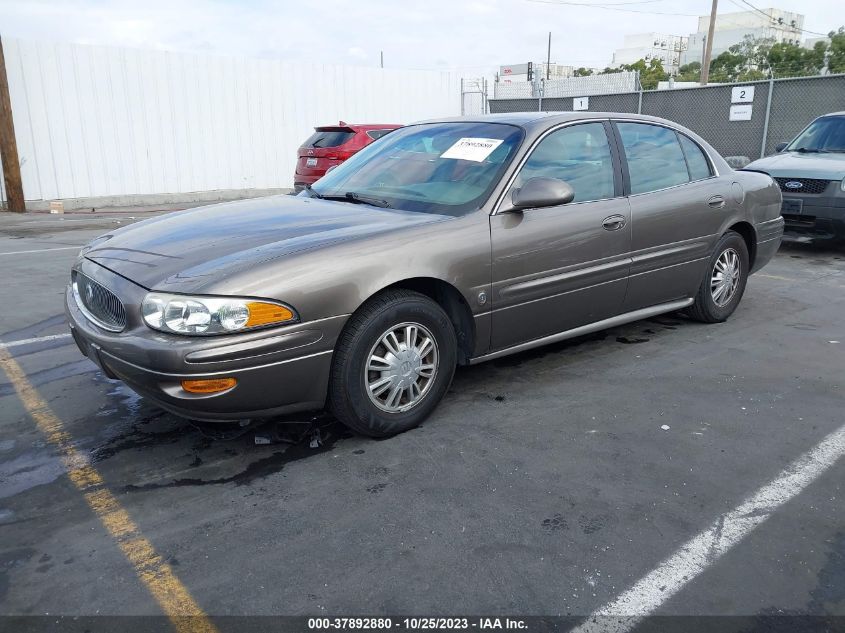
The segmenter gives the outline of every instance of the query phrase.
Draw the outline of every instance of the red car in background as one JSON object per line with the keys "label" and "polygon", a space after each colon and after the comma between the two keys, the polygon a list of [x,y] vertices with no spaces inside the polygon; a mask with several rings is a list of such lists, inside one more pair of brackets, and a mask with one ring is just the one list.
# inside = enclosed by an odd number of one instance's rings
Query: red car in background
{"label": "red car in background", "polygon": [[340,121],[338,125],[316,127],[314,132],[299,148],[294,180],[294,186],[296,193],[321,178],[329,169],[342,163],[364,147],[393,130],[402,126],[395,124],[350,124]]}

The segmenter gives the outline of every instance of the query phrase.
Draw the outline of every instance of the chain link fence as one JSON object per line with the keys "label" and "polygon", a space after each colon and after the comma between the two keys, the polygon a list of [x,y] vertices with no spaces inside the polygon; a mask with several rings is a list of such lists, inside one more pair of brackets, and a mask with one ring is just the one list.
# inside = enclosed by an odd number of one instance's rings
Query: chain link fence
{"label": "chain link fence", "polygon": [[[642,113],[669,119],[687,127],[700,135],[724,156],[738,156],[751,160],[773,153],[776,143],[790,140],[816,117],[829,112],[845,110],[845,74],[768,80],[747,83],[648,91],[622,91],[610,94],[576,95],[565,98],[550,98],[492,99],[488,102],[491,113],[531,111],[573,111],[577,102],[579,108],[590,111]],[[745,92],[740,95],[737,91],[744,88]]]}
{"label": "chain link fence", "polygon": [[587,96],[636,91],[640,88],[639,73],[635,71],[626,71],[615,73],[548,80],[538,77],[531,81],[519,81],[515,82],[499,81],[494,84],[494,99],[503,99],[580,97]]}
{"label": "chain link fence", "polygon": [[461,78],[461,115],[471,115],[486,114],[488,111],[488,80],[484,78],[471,79]]}

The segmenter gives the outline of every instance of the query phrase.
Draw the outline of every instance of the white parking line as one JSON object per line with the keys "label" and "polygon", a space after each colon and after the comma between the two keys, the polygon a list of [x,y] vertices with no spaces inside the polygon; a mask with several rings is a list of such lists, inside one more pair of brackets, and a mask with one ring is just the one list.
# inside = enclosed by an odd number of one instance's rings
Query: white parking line
{"label": "white parking line", "polygon": [[9,348],[29,344],[61,339],[70,337],[71,333],[63,333],[59,334],[51,335],[7,342],[0,342],[0,347]]}
{"label": "white parking line", "polygon": [[79,246],[74,246],[51,248],[19,251],[3,253],[0,253],[0,256],[16,255],[25,254],[38,253],[51,251],[68,250],[74,249],[78,250],[83,246],[81,245]]}
{"label": "white parking line", "polygon": [[702,573],[742,539],[762,523],[775,511],[793,498],[845,455],[845,425],[824,438],[822,442],[793,462],[774,479],[732,511],[721,516],[705,530],[682,545],[678,551],[641,579],[631,588],[593,613],[586,621],[574,629],[570,633],[624,633],[631,630],[645,617],[651,614],[696,577]]}

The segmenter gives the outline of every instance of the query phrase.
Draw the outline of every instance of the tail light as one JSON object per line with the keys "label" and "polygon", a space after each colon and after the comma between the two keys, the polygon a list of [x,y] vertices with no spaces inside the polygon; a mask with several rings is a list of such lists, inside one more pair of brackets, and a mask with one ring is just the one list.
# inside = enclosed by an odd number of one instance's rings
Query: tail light
{"label": "tail light", "polygon": [[337,151],[333,151],[325,157],[329,160],[346,160],[355,154],[355,150],[339,150]]}

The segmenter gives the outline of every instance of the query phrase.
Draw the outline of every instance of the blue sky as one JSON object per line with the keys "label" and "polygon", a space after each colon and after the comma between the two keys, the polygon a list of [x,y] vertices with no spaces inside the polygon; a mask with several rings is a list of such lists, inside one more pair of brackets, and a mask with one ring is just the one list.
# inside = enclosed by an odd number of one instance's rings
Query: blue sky
{"label": "blue sky", "polygon": [[[545,59],[547,32],[552,30],[552,60],[567,64],[605,67],[626,33],[657,31],[684,36],[696,30],[696,16],[709,12],[710,0],[606,0],[614,9],[555,4],[555,0],[427,0],[423,3],[409,0],[321,0],[297,1],[245,0],[241,2],[221,0],[0,0],[0,35],[110,45],[374,66],[379,64],[379,51],[384,50],[385,65],[396,68],[459,68],[466,74],[490,75],[499,65]],[[805,29],[826,32],[845,23],[845,15],[838,9],[842,0],[816,0],[763,3],[755,0],[752,4],[801,12],[806,16]],[[739,0],[720,0],[720,13],[748,8]],[[600,0],[570,0],[596,5]]]}

